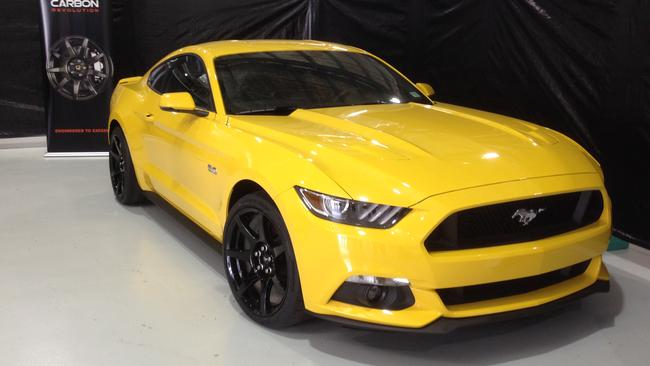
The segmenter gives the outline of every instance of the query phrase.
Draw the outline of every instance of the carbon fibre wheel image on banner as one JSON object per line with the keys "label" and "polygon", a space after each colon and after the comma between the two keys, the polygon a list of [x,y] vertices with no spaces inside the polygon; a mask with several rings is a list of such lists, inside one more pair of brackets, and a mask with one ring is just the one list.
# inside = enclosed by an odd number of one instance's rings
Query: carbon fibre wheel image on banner
{"label": "carbon fibre wheel image on banner", "polygon": [[113,71],[112,61],[106,53],[90,39],[80,36],[68,36],[57,41],[51,48],[47,68],[47,76],[54,90],[61,95],[69,99],[77,101],[89,100],[101,94],[110,82]]}

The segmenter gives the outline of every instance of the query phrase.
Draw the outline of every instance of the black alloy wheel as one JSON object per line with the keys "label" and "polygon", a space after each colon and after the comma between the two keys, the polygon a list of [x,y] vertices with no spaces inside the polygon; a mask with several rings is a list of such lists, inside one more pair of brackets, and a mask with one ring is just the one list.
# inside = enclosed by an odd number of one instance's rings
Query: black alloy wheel
{"label": "black alloy wheel", "polygon": [[254,320],[269,327],[278,328],[294,324],[304,319],[305,315],[299,281],[293,253],[287,230],[277,209],[264,194],[256,193],[244,197],[237,202],[231,211],[226,225],[224,255],[226,272],[231,289],[241,308]]}
{"label": "black alloy wheel", "polygon": [[111,138],[109,154],[110,173],[113,191],[116,196],[120,196],[123,194],[124,190],[125,161],[123,151],[124,147],[120,138],[115,133]]}
{"label": "black alloy wheel", "polygon": [[109,155],[109,167],[111,183],[114,194],[116,198],[120,203],[130,205],[140,203],[144,200],[144,196],[140,188],[136,178],[127,142],[121,127],[115,127],[112,131],[110,136]]}

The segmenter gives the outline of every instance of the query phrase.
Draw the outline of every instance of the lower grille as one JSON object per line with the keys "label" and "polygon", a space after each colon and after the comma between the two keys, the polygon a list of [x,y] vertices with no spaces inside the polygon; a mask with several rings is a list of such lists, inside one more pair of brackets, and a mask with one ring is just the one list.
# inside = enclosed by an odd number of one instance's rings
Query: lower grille
{"label": "lower grille", "polygon": [[578,276],[584,273],[589,265],[590,261],[586,261],[562,269],[535,276],[487,284],[443,289],[436,290],[438,294],[445,305],[457,305],[511,296],[525,293],[541,289],[570,279]]}
{"label": "lower grille", "polygon": [[603,210],[603,198],[600,192],[596,190],[546,196],[509,202],[468,209],[454,213],[441,223],[425,241],[425,245],[428,251],[440,251],[477,248],[537,240],[567,232],[586,226],[595,222],[600,218]]}

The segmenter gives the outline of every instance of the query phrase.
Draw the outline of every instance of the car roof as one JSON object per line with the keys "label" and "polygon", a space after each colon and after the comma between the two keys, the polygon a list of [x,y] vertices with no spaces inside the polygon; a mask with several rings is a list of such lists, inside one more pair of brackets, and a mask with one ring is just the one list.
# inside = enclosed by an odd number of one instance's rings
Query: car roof
{"label": "car roof", "polygon": [[201,54],[205,57],[212,58],[227,55],[254,52],[291,51],[295,50],[305,51],[309,50],[332,51],[345,51],[361,53],[368,53],[358,48],[340,44],[311,40],[229,40],[225,41],[217,41],[188,46],[173,52],[170,56],[177,54],[190,52],[193,53]]}

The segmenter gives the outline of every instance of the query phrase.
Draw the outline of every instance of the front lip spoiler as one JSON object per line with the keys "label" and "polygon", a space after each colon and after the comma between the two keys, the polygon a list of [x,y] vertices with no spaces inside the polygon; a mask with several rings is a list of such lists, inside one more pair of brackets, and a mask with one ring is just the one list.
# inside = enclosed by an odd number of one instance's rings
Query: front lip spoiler
{"label": "front lip spoiler", "polygon": [[461,318],[440,318],[421,328],[410,328],[369,323],[335,316],[310,313],[312,315],[319,318],[341,324],[346,327],[367,330],[395,332],[442,334],[450,333],[458,329],[487,324],[529,317],[546,313],[563,308],[577,300],[597,292],[609,292],[610,284],[608,280],[597,280],[595,283],[581,290],[562,298],[534,307],[505,312],[473,317]]}

